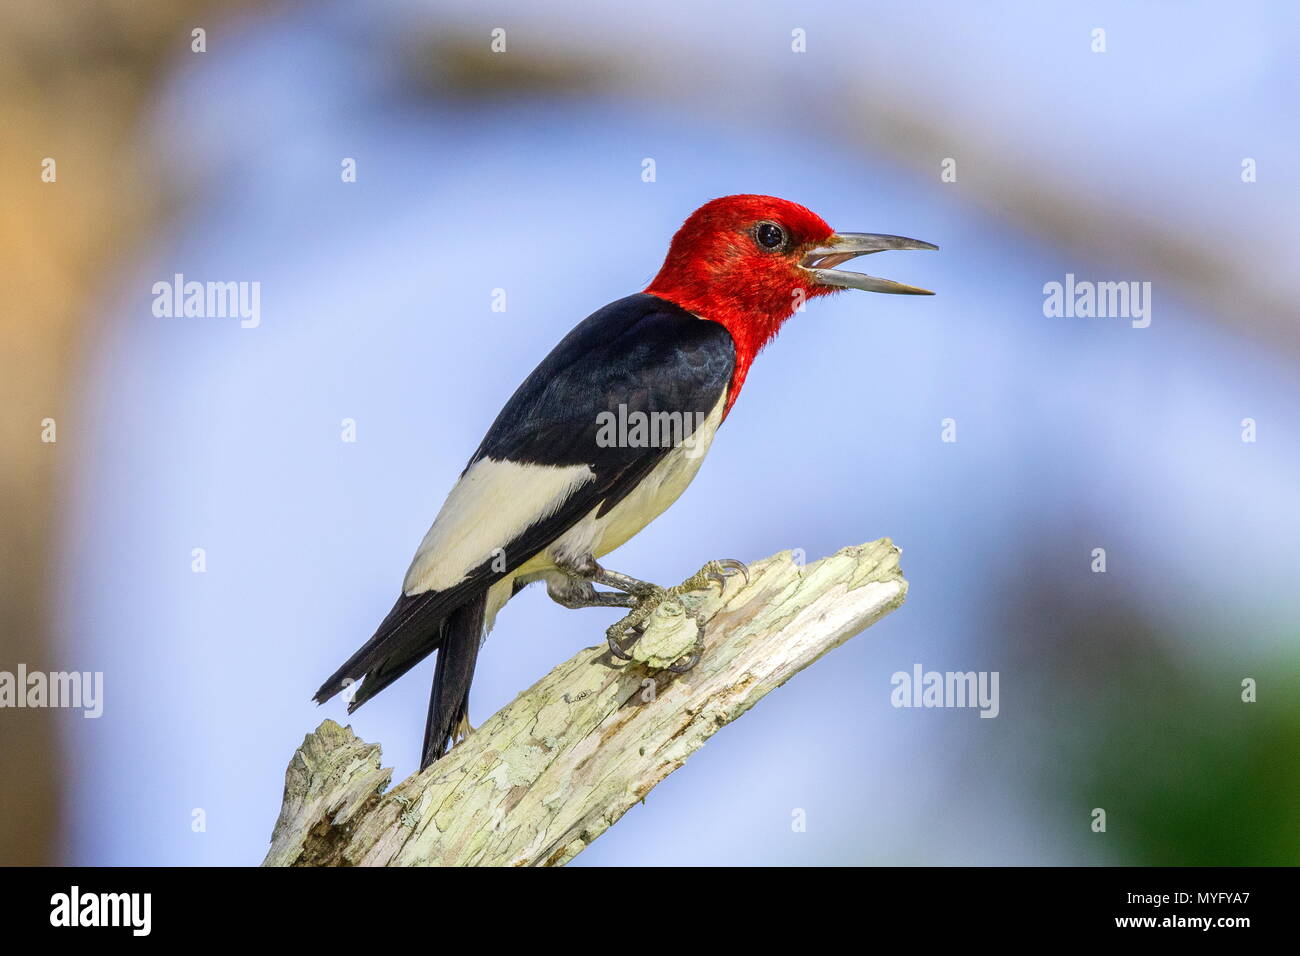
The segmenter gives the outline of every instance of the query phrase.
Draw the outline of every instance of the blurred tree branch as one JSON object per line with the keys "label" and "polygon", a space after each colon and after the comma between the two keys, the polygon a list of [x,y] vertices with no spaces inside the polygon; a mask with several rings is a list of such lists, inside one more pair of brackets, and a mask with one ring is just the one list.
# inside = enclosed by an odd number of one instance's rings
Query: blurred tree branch
{"label": "blurred tree branch", "polygon": [[[722,48],[688,72],[675,68],[690,47],[645,43],[633,33],[603,32],[598,48],[580,31],[504,58],[490,55],[479,36],[441,29],[425,37],[415,36],[405,57],[416,86],[429,97],[528,97],[538,92],[596,91],[656,102],[687,117],[700,112],[700,85],[708,85],[707,115],[747,118],[771,128],[784,120],[807,135],[812,129],[864,155],[884,156],[927,182],[937,183],[942,159],[961,157],[961,184],[941,187],[979,211],[1082,261],[1081,268],[1125,270],[1115,278],[1145,278],[1200,309],[1216,324],[1268,347],[1300,357],[1300,309],[1286,271],[1260,269],[1259,237],[1226,221],[1190,231],[1183,220],[1153,216],[1131,196],[1143,191],[1143,177],[1159,177],[1159,166],[1134,166],[1128,191],[1118,191],[1106,180],[1044,167],[1043,155],[1005,137],[999,124],[983,121],[991,109],[1016,109],[1015,103],[986,104],[975,91],[941,101],[919,99],[913,85],[865,55],[850,75],[827,73],[825,78],[834,95],[816,96],[784,71],[734,82],[745,70]],[[1236,156],[1225,177],[1237,174]],[[930,53],[918,49],[919,63]]]}
{"label": "blurred tree branch", "polygon": [[656,667],[677,658],[694,640],[694,627],[679,628],[680,616],[659,615],[636,646],[633,662],[615,661],[604,645],[583,650],[529,688],[435,764],[388,791],[392,771],[382,767],[380,750],[329,719],[307,736],[287,767],[284,801],[263,866],[559,865],[571,860],[724,726],[818,658],[902,604],[908,590],[891,540],[881,539],[800,568],[787,551],[754,564],[748,584],[732,578],[723,594],[710,590],[693,602],[707,621],[704,653],[696,668],[680,676]]}
{"label": "blurred tree branch", "polygon": [[[95,339],[96,293],[116,257],[129,255],[132,241],[158,212],[158,189],[140,160],[139,123],[174,62],[189,54],[191,27],[233,14],[244,3],[186,0],[150,4],[124,0],[69,4],[14,0],[0,6],[0,108],[6,134],[0,138],[0,168],[5,200],[0,206],[0,364],[0,447],[5,448],[5,468],[0,469],[0,606],[0,670],[13,671],[19,662],[39,671],[68,666],[52,646],[50,615],[60,514],[54,495],[77,460],[77,442],[87,436],[74,388],[82,379],[83,350]],[[56,860],[60,761],[54,711],[44,708],[5,709],[0,739],[0,864],[49,864]],[[42,180],[45,159],[54,159],[56,180]],[[44,420],[54,421],[56,442],[43,441]]]}

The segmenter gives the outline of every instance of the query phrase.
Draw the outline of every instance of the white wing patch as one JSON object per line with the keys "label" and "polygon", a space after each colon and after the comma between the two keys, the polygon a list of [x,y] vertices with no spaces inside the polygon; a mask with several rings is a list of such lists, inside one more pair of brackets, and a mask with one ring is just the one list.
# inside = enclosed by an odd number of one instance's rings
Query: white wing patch
{"label": "white wing patch", "polygon": [[[407,596],[449,588],[465,579],[469,571],[489,560],[531,525],[552,515],[581,485],[595,478],[588,465],[551,466],[485,459],[475,462],[451,491],[422,542],[406,574],[403,587]],[[506,555],[508,561],[520,556]]]}

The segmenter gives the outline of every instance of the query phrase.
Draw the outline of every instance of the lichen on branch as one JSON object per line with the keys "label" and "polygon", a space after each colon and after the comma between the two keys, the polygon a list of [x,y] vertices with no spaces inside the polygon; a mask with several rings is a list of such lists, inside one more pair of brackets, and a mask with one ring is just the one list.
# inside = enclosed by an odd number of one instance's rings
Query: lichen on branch
{"label": "lichen on branch", "polygon": [[329,719],[307,736],[286,770],[284,801],[264,865],[560,865],[572,859],[722,728],[802,669],[902,604],[908,590],[893,543],[883,538],[801,567],[787,551],[752,564],[748,583],[732,577],[721,592],[716,588],[684,598],[705,622],[703,654],[695,668],[681,675],[661,669],[694,643],[684,624],[693,616],[667,612],[653,617],[630,662],[615,659],[604,643],[582,650],[527,689],[436,763],[389,790],[392,769],[382,768],[380,750]]}

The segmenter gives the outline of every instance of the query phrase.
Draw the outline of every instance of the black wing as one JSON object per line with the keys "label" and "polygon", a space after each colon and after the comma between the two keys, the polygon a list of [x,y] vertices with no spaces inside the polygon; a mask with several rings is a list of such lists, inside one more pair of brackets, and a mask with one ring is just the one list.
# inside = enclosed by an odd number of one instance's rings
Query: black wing
{"label": "black wing", "polygon": [[642,293],[619,300],[603,308],[576,326],[529,376],[506,404],[468,464],[483,458],[550,465],[588,464],[597,473],[618,469],[648,456],[658,460],[669,448],[600,447],[597,441],[599,417],[603,411],[617,415],[622,405],[628,413],[683,413],[708,415],[727,388],[734,368],[735,349],[730,335],[722,325],[698,317],[656,296]]}
{"label": "black wing", "polygon": [[697,317],[660,298],[642,293],[613,302],[578,324],[533,371],[505,405],[465,469],[484,459],[542,466],[588,465],[593,476],[547,513],[522,526],[512,540],[500,542],[505,562],[486,556],[478,566],[463,569],[465,577],[452,587],[412,595],[402,594],[373,637],[318,690],[316,699],[322,701],[365,674],[366,681],[349,710],[354,709],[439,646],[445,617],[539,553],[597,507],[606,512],[638,485],[671,449],[671,444],[635,445],[602,442],[603,412],[618,415],[677,413],[687,433],[716,407],[729,385],[736,360],[733,341],[724,326]]}

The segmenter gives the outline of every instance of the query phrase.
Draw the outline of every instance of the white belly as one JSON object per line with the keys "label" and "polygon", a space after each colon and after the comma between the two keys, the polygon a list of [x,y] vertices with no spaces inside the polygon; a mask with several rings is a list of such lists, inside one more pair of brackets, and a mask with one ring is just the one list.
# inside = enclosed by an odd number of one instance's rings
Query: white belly
{"label": "white belly", "polygon": [[720,422],[725,402],[725,394],[692,435],[692,440],[670,450],[660,462],[633,490],[605,515],[597,517],[598,509],[594,509],[539,556],[553,569],[556,558],[567,560],[581,559],[588,555],[599,558],[620,546],[640,531],[677,500],[696,475]]}

